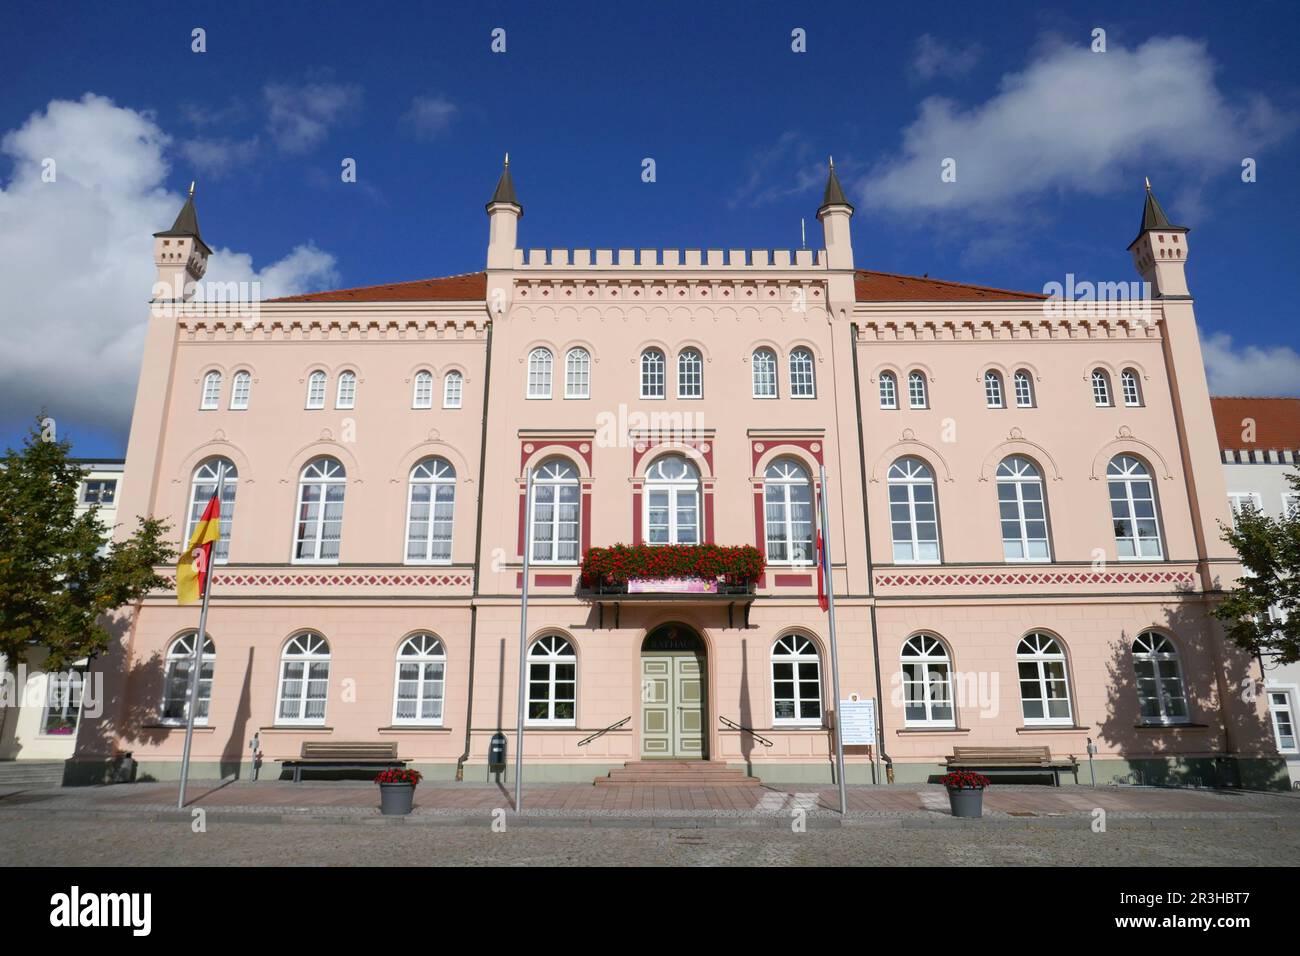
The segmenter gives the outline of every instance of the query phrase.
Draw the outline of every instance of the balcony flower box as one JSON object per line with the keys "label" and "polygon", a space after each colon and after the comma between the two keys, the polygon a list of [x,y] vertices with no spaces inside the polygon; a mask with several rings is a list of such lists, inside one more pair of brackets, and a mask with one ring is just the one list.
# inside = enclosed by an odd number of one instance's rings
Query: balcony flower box
{"label": "balcony flower box", "polygon": [[590,548],[584,556],[581,575],[582,587],[595,592],[650,593],[688,593],[708,594],[750,592],[765,566],[763,555],[753,546],[687,545],[630,545]]}

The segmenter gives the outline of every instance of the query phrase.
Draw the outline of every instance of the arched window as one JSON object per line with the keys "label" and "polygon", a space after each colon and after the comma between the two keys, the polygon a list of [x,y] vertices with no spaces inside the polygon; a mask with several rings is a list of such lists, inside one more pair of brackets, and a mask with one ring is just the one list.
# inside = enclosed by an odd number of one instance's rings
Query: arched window
{"label": "arched window", "polygon": [[986,407],[999,409],[1005,407],[1002,376],[997,372],[989,369],[984,375],[984,386],[986,402]]}
{"label": "arched window", "polygon": [[766,550],[768,564],[810,565],[814,560],[812,488],[808,472],[802,465],[791,459],[783,458],[775,461],[766,469],[764,477]]}
{"label": "arched window", "polygon": [[1188,719],[1188,710],[1178,652],[1169,638],[1157,631],[1145,631],[1138,636],[1132,645],[1133,661],[1141,719],[1153,723],[1185,723]]}
{"label": "arched window", "polygon": [[933,474],[929,467],[919,459],[907,457],[898,460],[890,467],[887,478],[889,497],[894,561],[902,563],[933,563],[941,560],[937,525],[937,507]]}
{"label": "arched window", "polygon": [[398,724],[417,724],[440,726],[443,718],[446,658],[442,642],[430,633],[417,633],[404,641],[397,652],[393,723]]}
{"label": "arched window", "polygon": [[778,398],[778,391],[777,362],[775,353],[771,349],[765,348],[759,348],[752,353],[752,394],[754,398]]}
{"label": "arched window", "polygon": [[429,457],[418,462],[412,469],[409,480],[406,563],[449,563],[451,558],[456,475],[452,464],[439,457]]}
{"label": "arched window", "polygon": [[336,409],[351,409],[355,407],[357,384],[357,378],[355,372],[345,371],[339,375],[337,386],[336,403]]}
{"label": "arched window", "polygon": [[231,410],[246,410],[249,406],[251,391],[251,373],[245,370],[240,370],[234,376],[232,382],[232,389],[230,406]]}
{"label": "arched window", "polygon": [[679,352],[678,363],[677,397],[687,399],[702,398],[702,390],[703,363],[701,353],[692,347]]}
{"label": "arched window", "polygon": [[1034,462],[1022,456],[1012,456],[1002,460],[997,469],[997,490],[1004,556],[1007,561],[1049,561],[1050,554],[1042,477]]}
{"label": "arched window", "polygon": [[1121,374],[1121,383],[1124,405],[1130,407],[1137,407],[1143,404],[1139,382],[1137,373],[1131,368],[1125,368]]}
{"label": "arched window", "polygon": [[201,410],[214,410],[219,408],[222,383],[222,376],[220,372],[214,370],[206,373],[203,380],[203,387],[201,401]]}
{"label": "arched window", "polygon": [[428,409],[433,407],[433,374],[427,370],[420,370],[415,374],[412,407],[416,409]]}
{"label": "arched window", "polygon": [[463,384],[463,377],[461,372],[454,370],[445,373],[444,382],[443,409],[458,409],[462,407]]}
{"label": "arched window", "polygon": [[879,379],[879,394],[880,408],[891,410],[898,408],[897,385],[896,378],[892,372],[882,372]]}
{"label": "arched window", "polygon": [[928,407],[927,388],[924,374],[919,371],[911,371],[908,376],[909,398],[909,407],[913,409],[924,409]]}
{"label": "arched window", "polygon": [[791,352],[789,360],[790,374],[790,394],[792,398],[814,398],[816,393],[815,382],[814,360],[812,352],[806,348],[796,348]]}
{"label": "arched window", "polygon": [[538,465],[533,478],[532,532],[532,561],[547,563],[573,563],[578,560],[580,491],[577,471],[570,462],[561,458],[552,458]]}
{"label": "arched window", "polygon": [[305,632],[294,637],[286,644],[282,653],[276,722],[280,724],[324,724],[330,667],[330,647],[322,636],[313,632]]}
{"label": "arched window", "polygon": [[666,366],[664,353],[657,348],[648,348],[641,353],[640,364],[640,397],[644,399],[656,399],[665,397]]}
{"label": "arched window", "polygon": [[1108,407],[1112,405],[1110,377],[1103,369],[1095,369],[1091,376],[1094,404],[1098,407]]}
{"label": "arched window", "polygon": [[946,649],[940,641],[930,635],[920,634],[909,638],[902,648],[901,661],[903,679],[905,722],[907,726],[927,725],[954,726],[951,663]]}
{"label": "arched window", "polygon": [[1017,407],[1034,407],[1033,385],[1031,376],[1026,370],[1017,370],[1014,375],[1014,386],[1016,403]]}
{"label": "arched window", "polygon": [[1108,463],[1107,476],[1113,526],[1118,557],[1122,559],[1160,559],[1163,555],[1153,484],[1148,468],[1142,461],[1133,456],[1125,454],[1117,456]]}
{"label": "arched window", "polygon": [[1073,724],[1069,695],[1065,655],[1055,638],[1046,633],[1031,632],[1020,641],[1017,650],[1017,662],[1023,717],[1026,725],[1057,724]]}
{"label": "arched window", "polygon": [[777,639],[772,649],[772,687],[775,724],[782,725],[794,724],[820,726],[822,721],[820,662],[818,651],[812,641],[800,634],[790,634]]}
{"label": "arched window", "polygon": [[306,404],[306,409],[324,409],[325,403],[327,377],[325,371],[317,370],[309,374]]}
{"label": "arched window", "polygon": [[317,457],[304,466],[300,475],[294,555],[294,563],[335,563],[339,560],[346,474],[342,464],[332,457]]}
{"label": "arched window", "polygon": [[571,645],[561,635],[549,635],[539,638],[528,651],[528,723],[532,725],[551,726],[574,726],[576,710],[576,656]]}
{"label": "arched window", "polygon": [[228,561],[238,476],[234,464],[226,458],[212,458],[199,464],[192,475],[187,522],[182,547],[188,543],[210,500],[217,492],[219,478],[224,478],[220,508],[220,536],[215,548],[214,561],[221,563]]}
{"label": "arched window", "polygon": [[569,350],[566,357],[566,370],[565,399],[586,399],[590,397],[590,356],[586,349],[580,347],[576,347]]}
{"label": "arched window", "polygon": [[539,347],[533,349],[530,353],[528,363],[527,399],[547,399],[551,398],[552,376],[552,354],[547,348]]}
{"label": "arched window", "polygon": [[699,524],[699,472],[691,460],[679,455],[666,455],[656,460],[647,470],[644,511],[644,520],[648,544],[696,544],[700,543]]}
{"label": "arched window", "polygon": [[[161,719],[163,723],[185,723],[188,719],[189,691],[197,630],[178,636],[167,649],[164,668],[164,689]],[[195,716],[195,725],[207,725],[215,663],[215,647],[210,635],[204,642],[199,678],[197,705]]]}

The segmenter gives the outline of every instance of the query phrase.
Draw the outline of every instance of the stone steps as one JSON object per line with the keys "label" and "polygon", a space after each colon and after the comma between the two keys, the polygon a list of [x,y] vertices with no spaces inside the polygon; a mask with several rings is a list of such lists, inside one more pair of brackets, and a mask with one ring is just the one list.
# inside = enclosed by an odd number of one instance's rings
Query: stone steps
{"label": "stone steps", "polygon": [[62,784],[64,772],[64,761],[13,760],[0,762],[0,787],[56,787]]}
{"label": "stone steps", "polygon": [[669,761],[642,760],[627,762],[622,768],[611,770],[606,777],[597,778],[593,783],[599,787],[623,786],[714,787],[756,787],[761,784],[757,778],[747,776],[742,769],[729,767],[725,763],[713,761]]}

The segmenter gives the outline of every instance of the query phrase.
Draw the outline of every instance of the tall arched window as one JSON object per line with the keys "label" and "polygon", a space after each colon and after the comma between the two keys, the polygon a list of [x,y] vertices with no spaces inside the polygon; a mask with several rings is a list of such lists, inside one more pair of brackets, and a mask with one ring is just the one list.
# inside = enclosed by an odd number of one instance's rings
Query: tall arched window
{"label": "tall arched window", "polygon": [[[164,688],[161,719],[163,723],[182,723],[188,721],[189,691],[197,630],[179,636],[168,647],[165,659],[163,684]],[[215,647],[210,635],[204,642],[200,671],[195,724],[207,725],[215,664]]]}
{"label": "tall arched window", "polygon": [[932,726],[954,726],[951,662],[947,650],[939,640],[928,634],[918,634],[908,639],[901,651],[901,663],[904,697],[905,722],[907,726],[927,725]]}
{"label": "tall arched window", "polygon": [[568,351],[566,358],[565,399],[586,399],[590,397],[590,356],[586,349],[576,346]]}
{"label": "tall arched window", "polygon": [[336,409],[351,409],[355,407],[357,384],[357,378],[354,371],[344,371],[339,376],[337,386]]}
{"label": "tall arched window", "polygon": [[397,652],[393,724],[419,724],[431,726],[441,726],[443,718],[446,658],[442,642],[431,633],[417,633],[404,641]]}
{"label": "tall arched window", "polygon": [[211,498],[216,494],[220,477],[224,478],[220,508],[220,537],[215,548],[214,561],[221,563],[228,561],[238,476],[234,464],[226,458],[213,458],[198,464],[192,476],[187,521],[183,546],[188,543]]}
{"label": "tall arched window", "polygon": [[336,563],[340,557],[341,529],[346,479],[345,469],[336,459],[322,456],[312,460],[301,470],[299,486],[294,558],[295,563]]}
{"label": "tall arched window", "polygon": [[534,472],[532,516],[532,561],[547,563],[573,563],[578,560],[580,495],[578,473],[571,463],[561,458],[552,458],[540,464]]}
{"label": "tall arched window", "polygon": [[1146,464],[1134,456],[1125,454],[1114,457],[1108,464],[1107,476],[1113,526],[1119,559],[1161,559],[1163,554],[1153,483]]}
{"label": "tall arched window", "polygon": [[1141,719],[1153,723],[1185,723],[1188,719],[1188,710],[1178,652],[1169,638],[1157,631],[1145,631],[1138,636],[1132,645],[1133,661]]}
{"label": "tall arched window", "polygon": [[555,634],[541,637],[528,650],[528,724],[542,726],[574,726],[576,711],[576,656],[572,647],[561,635]]}
{"label": "tall arched window", "polygon": [[897,384],[895,376],[892,372],[882,372],[879,379],[879,396],[880,408],[891,410],[898,408]]}
{"label": "tall arched window", "polygon": [[1121,374],[1121,383],[1124,405],[1130,407],[1137,407],[1142,405],[1142,397],[1137,373],[1131,368],[1125,368]]}
{"label": "tall arched window", "polygon": [[1104,369],[1095,369],[1091,376],[1094,404],[1098,407],[1108,407],[1112,405],[1110,377]]}
{"label": "tall arched window", "polygon": [[687,399],[702,398],[702,391],[703,363],[701,353],[693,348],[688,348],[679,353],[678,360],[677,397]]}
{"label": "tall arched window", "polygon": [[641,353],[640,362],[640,397],[644,399],[656,399],[665,397],[666,366],[664,353],[656,348],[648,348]]}
{"label": "tall arched window", "polygon": [[419,370],[414,377],[413,399],[412,407],[418,409],[428,409],[433,407],[433,374],[427,370]]}
{"label": "tall arched window", "polygon": [[928,407],[927,387],[925,377],[922,372],[913,370],[908,376],[909,400],[909,407],[913,409],[924,409]]}
{"label": "tall arched window", "polygon": [[699,514],[699,471],[690,460],[681,455],[665,455],[656,460],[647,470],[646,479],[644,514],[647,543],[652,544],[696,544],[700,543]]}
{"label": "tall arched window", "polygon": [[547,348],[539,347],[534,349],[529,353],[528,366],[527,398],[534,399],[547,399],[551,398],[552,378],[552,354]]}
{"label": "tall arched window", "polygon": [[752,353],[752,394],[754,398],[778,398],[778,389],[777,362],[775,353],[771,349],[765,348],[759,348]]}
{"label": "tall arched window", "polygon": [[447,372],[444,379],[443,409],[458,409],[462,407],[463,385],[463,376],[461,372],[454,370]]}
{"label": "tall arched window", "polygon": [[992,369],[984,373],[984,386],[986,402],[986,407],[999,409],[1005,407],[1002,376]]}
{"label": "tall arched window", "polygon": [[442,457],[429,457],[418,462],[412,469],[409,480],[406,563],[449,563],[451,559],[456,475],[453,466]]}
{"label": "tall arched window", "polygon": [[219,408],[222,384],[222,376],[220,372],[214,370],[206,373],[203,380],[203,386],[201,400],[201,410],[214,410]]}
{"label": "tall arched window", "polygon": [[1014,375],[1014,386],[1016,403],[1017,407],[1034,407],[1034,395],[1031,375],[1026,370],[1017,370]]}
{"label": "tall arched window", "polygon": [[775,724],[820,726],[822,721],[820,659],[817,649],[811,640],[799,634],[789,634],[777,639],[772,649],[772,687]]}
{"label": "tall arched window", "polygon": [[814,363],[813,353],[808,349],[800,347],[793,350],[790,354],[789,362],[790,370],[790,397],[795,398],[814,398],[816,393]]}
{"label": "tall arched window", "polygon": [[306,409],[323,409],[325,404],[327,377],[325,371],[317,370],[309,373],[306,404]]}
{"label": "tall arched window", "polygon": [[1022,639],[1017,648],[1017,662],[1023,717],[1026,725],[1059,724],[1073,724],[1069,694],[1065,655],[1055,638],[1046,633],[1031,632]]}
{"label": "tall arched window", "polygon": [[285,646],[282,653],[276,724],[324,724],[325,718],[330,666],[330,647],[322,636],[312,632],[304,632],[293,637]]}
{"label": "tall arched window", "polygon": [[240,370],[233,376],[230,409],[235,410],[247,410],[251,395],[251,373],[245,370]]}
{"label": "tall arched window", "polygon": [[768,564],[798,565],[814,562],[812,488],[808,472],[802,465],[791,459],[783,458],[775,461],[767,467],[764,477],[766,553]]}
{"label": "tall arched window", "polygon": [[897,460],[890,468],[887,479],[889,497],[894,561],[902,563],[931,563],[940,561],[940,552],[937,521],[937,506],[933,474],[928,465],[916,458],[908,457]]}
{"label": "tall arched window", "polygon": [[1002,460],[997,469],[997,490],[1004,556],[1007,561],[1047,561],[1051,558],[1048,537],[1043,485],[1040,471],[1033,462],[1023,456],[1012,456]]}

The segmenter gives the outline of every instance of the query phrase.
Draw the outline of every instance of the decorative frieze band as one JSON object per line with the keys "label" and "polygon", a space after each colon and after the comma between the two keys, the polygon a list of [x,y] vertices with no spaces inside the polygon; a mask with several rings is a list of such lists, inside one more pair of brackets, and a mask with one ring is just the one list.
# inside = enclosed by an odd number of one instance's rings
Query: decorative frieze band
{"label": "decorative frieze band", "polygon": [[874,576],[877,587],[978,587],[1001,586],[1091,586],[1172,585],[1176,587],[1194,587],[1197,580],[1191,570],[1160,570],[1136,569],[1131,571],[1118,570],[960,572],[879,573]]}

